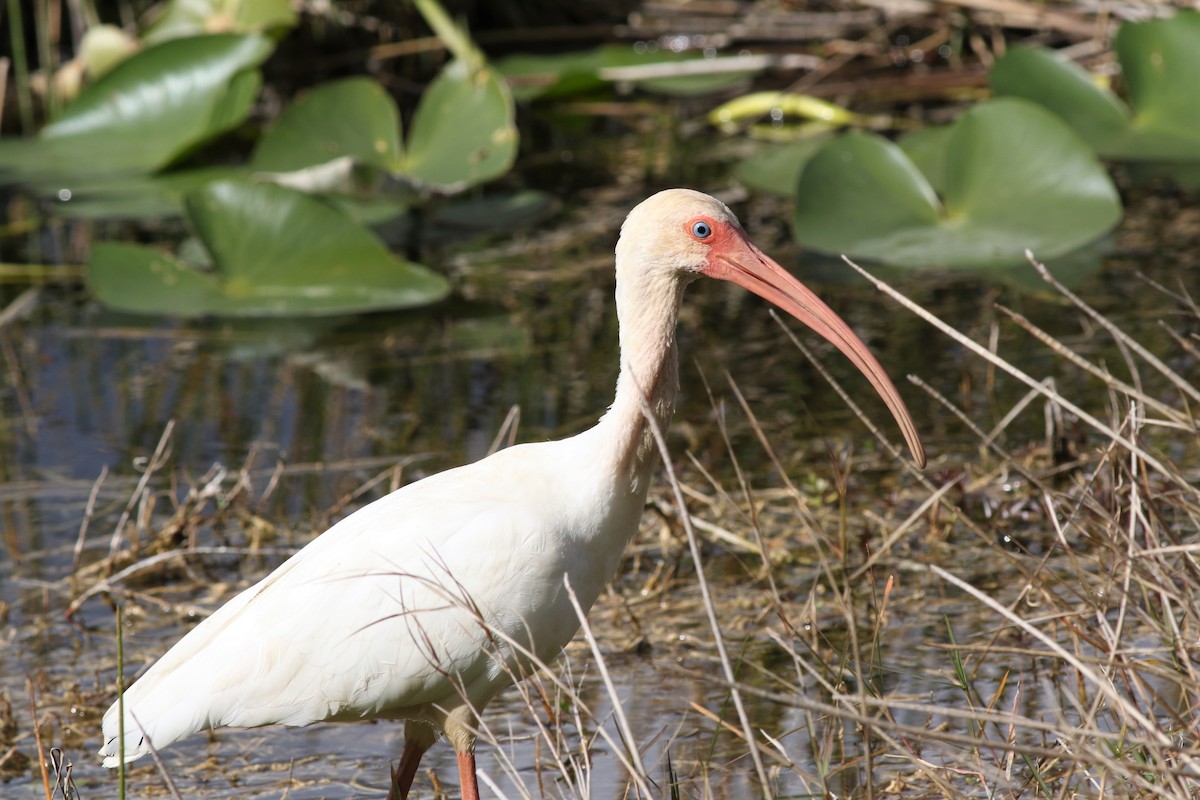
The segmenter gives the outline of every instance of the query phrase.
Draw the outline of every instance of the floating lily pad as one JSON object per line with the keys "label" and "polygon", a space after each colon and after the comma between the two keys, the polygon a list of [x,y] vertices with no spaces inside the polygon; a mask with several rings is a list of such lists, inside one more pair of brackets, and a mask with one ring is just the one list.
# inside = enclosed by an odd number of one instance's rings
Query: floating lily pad
{"label": "floating lily pad", "polygon": [[505,82],[489,66],[471,70],[465,61],[455,60],[446,66],[425,91],[415,113],[408,139],[407,151],[401,162],[399,171],[424,183],[444,190],[465,188],[502,175],[510,169],[516,157],[518,140],[513,100]]}
{"label": "floating lily pad", "polygon": [[325,84],[304,93],[283,112],[261,139],[254,153],[251,166],[255,171],[283,173],[302,170],[348,156],[359,163],[389,169],[394,168],[401,155],[399,111],[393,99],[376,81],[363,77],[355,77]]}
{"label": "floating lily pad", "polygon": [[1172,18],[1125,24],[1118,31],[1114,43],[1134,114],[1132,122],[1135,129],[1161,141],[1162,158],[1200,160],[1200,101],[1197,96],[1197,81],[1200,74],[1200,12],[1181,10]]}
{"label": "floating lily pad", "polygon": [[766,147],[753,156],[742,161],[737,168],[736,177],[743,184],[751,188],[785,197],[794,197],[797,189],[799,177],[808,160],[829,141],[829,137],[819,137]]}
{"label": "floating lily pad", "polygon": [[239,177],[243,171],[238,168],[224,167],[207,167],[191,170],[170,172],[154,175],[131,175],[101,178],[72,184],[68,195],[50,184],[32,187],[35,193],[56,199],[56,213],[66,218],[83,219],[112,219],[151,220],[177,217],[183,213],[183,198],[186,193],[217,180],[225,180]]}
{"label": "floating lily pad", "polygon": [[1115,187],[1086,144],[1055,116],[1036,105],[1010,98],[982,104],[963,114],[946,142],[944,167],[945,187],[941,201],[928,180],[899,147],[878,136],[854,132],[829,143],[806,164],[799,181],[794,222],[797,240],[816,249],[906,267],[992,267],[1023,263],[1027,247],[1046,260],[1071,251],[1101,236],[1121,219],[1121,205]]}
{"label": "floating lily pad", "polygon": [[307,172],[311,176],[315,168],[341,160],[377,168],[402,181],[444,192],[460,190],[506,173],[516,158],[518,139],[513,102],[504,82],[487,66],[469,67],[466,61],[456,60],[447,65],[427,89],[415,111],[406,152],[402,145],[399,112],[393,100],[379,84],[367,78],[353,78],[327,84],[300,97],[260,141],[251,164],[256,171],[283,174],[281,181],[298,187],[305,176],[292,180],[286,175]]}
{"label": "floating lily pad", "polygon": [[450,291],[446,279],[395,256],[374,236],[336,210],[304,194],[274,184],[224,181],[207,185],[187,196],[186,211],[211,261],[211,270],[202,270],[180,258],[150,248],[112,243],[94,245],[87,276],[95,295],[110,308],[138,313],[166,313],[182,315],[269,316],[327,315],[416,306],[438,301]]}
{"label": "floating lily pad", "polygon": [[954,130],[954,125],[937,125],[923,128],[907,133],[896,141],[900,148],[926,178],[934,190],[940,194],[944,192],[946,184],[945,163],[946,148]]}
{"label": "floating lily pad", "polygon": [[[677,53],[668,50],[644,51],[631,46],[607,45],[589,51],[544,55],[518,54],[497,61],[497,69],[512,84],[514,96],[523,101],[544,97],[560,97],[584,93],[605,87],[616,81],[634,83],[651,91],[684,96],[716,92],[737,85],[761,69],[755,67],[744,70],[686,74],[686,64],[700,64],[710,60],[700,56]],[[681,68],[677,74],[655,74],[654,70],[638,73],[629,72],[626,68],[639,67],[653,68],[660,65],[667,69],[673,65]]]}
{"label": "floating lily pad", "polygon": [[44,128],[35,139],[0,141],[0,180],[10,181],[59,179],[67,183],[92,176],[150,172],[160,169],[202,143],[240,123],[247,116],[262,81],[256,68],[270,53],[273,45],[261,36],[224,34],[174,40],[145,50],[122,62],[85,89],[57,120]]}
{"label": "floating lily pad", "polygon": [[282,28],[292,28],[296,23],[296,14],[289,0],[170,0],[152,11],[154,18],[146,28],[143,38],[147,44],[157,43],[171,39],[200,35],[214,31],[233,33],[266,33]]}
{"label": "floating lily pad", "polygon": [[1182,10],[1172,18],[1125,24],[1119,30],[1114,41],[1129,98],[1129,107],[1075,63],[1061,59],[1045,49],[1017,48],[996,62],[989,76],[993,88],[999,94],[1021,97],[1039,103],[1060,116],[1102,156],[1130,160],[1200,161],[1200,103],[1197,99],[1197,78],[1200,74],[1200,13]]}

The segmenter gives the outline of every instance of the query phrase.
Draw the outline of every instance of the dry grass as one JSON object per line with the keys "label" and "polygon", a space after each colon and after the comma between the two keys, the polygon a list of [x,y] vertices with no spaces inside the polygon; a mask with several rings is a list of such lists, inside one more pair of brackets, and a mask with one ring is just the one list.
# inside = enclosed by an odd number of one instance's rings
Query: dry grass
{"label": "dry grass", "polygon": [[[1191,359],[1200,318],[1190,297],[1177,301],[1179,353],[1159,359],[1061,286],[1053,286],[1128,353],[1129,382],[1041,333],[1068,370],[1083,370],[1107,393],[1108,419],[1086,412],[1096,403],[1063,395],[880,284],[882,288],[999,371],[1031,386],[1014,412],[1046,414],[1046,447],[1015,455],[1001,447],[1004,430],[977,430],[979,458],[956,465],[947,458],[893,493],[887,518],[871,510],[873,498],[858,494],[848,470],[835,482],[837,499],[821,508],[789,482],[774,491],[700,489],[675,482],[657,500],[671,533],[643,535],[633,550],[633,570],[621,579],[626,592],[592,614],[602,640],[626,643],[631,619],[641,642],[668,643],[684,621],[706,616],[709,630],[686,675],[726,692],[732,703],[720,710],[692,707],[728,740],[718,761],[688,761],[686,756],[633,775],[630,796],[736,797],[721,788],[739,773],[766,796],[843,796],[849,786],[860,796],[1113,797],[1191,798],[1200,795],[1200,751],[1196,746],[1200,620],[1200,493],[1197,489],[1196,389],[1164,362]],[[786,707],[805,723],[800,730],[772,730],[746,715],[743,702],[752,699]],[[727,568],[710,596],[702,566],[742,553],[732,582]],[[587,755],[563,759],[562,783],[570,787]],[[757,645],[773,649],[772,659],[732,657]],[[625,765],[649,763],[627,737]],[[663,563],[694,574],[662,581]],[[676,511],[689,501],[704,508],[691,520]],[[848,541],[866,536],[858,516],[875,531],[859,550]],[[797,587],[797,566],[815,577],[808,587]],[[677,536],[685,537],[691,558],[679,558]],[[956,415],[967,416],[931,391],[931,398]],[[686,580],[699,582],[699,594],[677,590]],[[1168,386],[1158,397],[1138,386]],[[569,694],[576,714],[587,705]]]}
{"label": "dry grass", "polygon": [[[975,445],[936,458],[927,471],[893,475],[901,454],[877,429],[878,448],[833,449],[829,463],[813,465],[776,451],[735,384],[728,389],[739,411],[717,415],[735,471],[724,483],[675,446],[668,462],[677,469],[656,493],[620,576],[561,661],[518,686],[503,704],[510,713],[485,712],[481,747],[498,765],[484,775],[499,796],[532,797],[611,797],[615,781],[629,797],[859,796],[866,797],[1196,797],[1200,773],[1197,745],[1200,512],[1196,388],[1169,365],[1194,365],[1200,318],[1194,299],[1161,289],[1175,350],[1155,354],[1053,282],[1064,302],[1126,355],[1118,372],[1011,314],[1012,331],[1035,338],[1054,355],[1054,368],[1031,376],[1003,357],[994,339],[978,344],[880,282],[877,286],[947,336],[997,385],[1016,380],[1029,388],[1011,407],[991,410],[1000,423],[988,430],[918,378],[933,403],[974,431]],[[184,484],[170,470],[171,430],[165,430],[139,481],[100,478],[90,489],[71,579],[45,588],[70,612],[116,597],[135,621],[150,622],[154,608],[177,619],[204,612],[292,550],[288,534],[259,511],[281,483],[315,466],[258,465],[253,452],[239,470],[215,469]],[[84,710],[77,720],[36,726],[47,796],[69,796],[70,766],[55,741],[84,761],[112,687],[100,676],[94,689],[74,688],[67,699]],[[343,464],[365,478],[338,506],[403,483],[407,462]],[[642,709],[629,705],[628,686],[649,672],[676,706],[647,729]],[[755,439],[774,466],[774,478],[742,472],[732,438]],[[1046,420],[1044,442],[1007,434],[1030,415]],[[92,513],[117,521],[112,535],[86,536]],[[138,791],[171,783],[143,770]],[[14,722],[3,743],[11,754],[22,750]],[[236,555],[245,577],[230,581],[224,567]],[[302,787],[280,763],[281,787]],[[1066,397],[1055,385],[1088,392]]]}
{"label": "dry grass", "polygon": [[[1022,459],[997,445],[1000,431],[979,432],[980,460],[967,474],[919,479],[923,489],[906,492],[902,506],[915,512],[902,522],[879,521],[881,540],[865,558],[849,557],[840,527],[812,527],[825,601],[845,620],[846,641],[830,653],[797,639],[807,611],[774,599],[766,634],[795,662],[793,679],[771,673],[772,688],[732,687],[804,710],[815,730],[837,719],[852,725],[861,741],[842,761],[860,771],[867,794],[908,785],[918,794],[1010,796],[1194,796],[1200,776],[1195,743],[1200,592],[1195,554],[1200,548],[1200,494],[1197,490],[1196,388],[1061,286],[1054,287],[1121,345],[1134,382],[1170,386],[1163,396],[1153,397],[1053,340],[1047,343],[1073,369],[1084,369],[1108,391],[1108,421],[1085,411],[1095,403],[1068,398],[877,282],[878,286],[997,369],[1029,385],[1049,420],[1046,458]],[[880,677],[888,668],[889,605],[936,595],[956,606],[955,616],[945,614],[947,635],[923,643],[944,653],[943,670],[958,696],[948,703],[897,694]],[[1181,349],[1187,351],[1186,328],[1196,329],[1195,304],[1187,297],[1178,304],[1191,318],[1179,328]],[[835,793],[817,776],[807,776],[805,791]],[[901,711],[918,712],[925,724],[906,724],[897,719]],[[1060,444],[1069,429],[1078,443],[1073,453]],[[900,546],[918,536],[937,547]],[[1030,709],[1025,695],[1039,693],[1042,707]],[[767,740],[745,738],[750,747],[767,748]]]}

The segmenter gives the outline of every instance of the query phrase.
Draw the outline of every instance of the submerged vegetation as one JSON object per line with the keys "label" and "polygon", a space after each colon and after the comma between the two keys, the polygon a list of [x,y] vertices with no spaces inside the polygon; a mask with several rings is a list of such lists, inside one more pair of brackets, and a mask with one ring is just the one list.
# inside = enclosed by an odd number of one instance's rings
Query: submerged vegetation
{"label": "submerged vegetation", "polygon": [[[114,797],[119,781],[95,765],[100,716],[124,676],[156,657],[189,626],[352,508],[415,478],[515,441],[572,434],[610,399],[614,347],[609,290],[613,229],[635,199],[666,183],[722,187],[755,233],[870,261],[866,283],[849,266],[805,256],[803,270],[870,341],[909,399],[934,458],[918,473],[856,404],[839,362],[723,295],[703,294],[685,309],[685,396],[662,477],[618,578],[561,660],[495,702],[482,722],[484,792],[507,797],[789,797],[1188,798],[1200,783],[1200,388],[1200,311],[1194,289],[1200,227],[1187,187],[1200,153],[1194,74],[1198,13],[1139,5],[839,2],[796,6],[651,3],[592,37],[568,7],[544,37],[449,18],[436,6],[193,1],[164,3],[157,18],[95,34],[73,62],[31,75],[51,47],[34,36],[8,76],[0,170],[24,188],[8,197],[0,307],[0,504],[4,528],[0,575],[0,794],[24,797]],[[183,742],[121,779],[134,796],[335,798],[379,794],[400,734],[379,725],[222,733]],[[455,795],[436,749],[417,796]]]}

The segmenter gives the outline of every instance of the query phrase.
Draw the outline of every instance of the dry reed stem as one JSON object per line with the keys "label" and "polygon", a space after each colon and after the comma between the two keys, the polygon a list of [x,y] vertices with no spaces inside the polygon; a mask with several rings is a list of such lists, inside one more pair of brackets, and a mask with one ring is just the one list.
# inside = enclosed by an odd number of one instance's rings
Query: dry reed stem
{"label": "dry reed stem", "polygon": [[146,466],[139,481],[114,529],[109,546],[109,555],[110,561],[121,548],[125,527],[135,507],[143,503],[146,491],[151,479],[155,472],[165,464],[168,452],[168,447],[174,427],[174,420],[168,420],[153,453]]}
{"label": "dry reed stem", "polygon": [[46,800],[51,800],[52,791],[49,779],[46,754],[41,735],[39,716],[37,706],[36,694],[32,679],[26,676],[26,684],[29,695],[34,736],[38,754],[38,760],[41,778]]}

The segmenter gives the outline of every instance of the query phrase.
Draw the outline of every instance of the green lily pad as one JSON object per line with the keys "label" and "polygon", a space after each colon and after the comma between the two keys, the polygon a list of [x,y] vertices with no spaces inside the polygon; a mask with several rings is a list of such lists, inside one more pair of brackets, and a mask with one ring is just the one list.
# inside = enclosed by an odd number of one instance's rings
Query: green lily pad
{"label": "green lily pad", "polygon": [[270,41],[260,36],[223,34],[174,40],[147,49],[122,62],[85,89],[57,120],[44,128],[35,139],[0,141],[0,181],[51,180],[73,181],[106,174],[152,172],[167,165],[200,144],[240,123],[247,115],[262,81],[256,68],[273,50]]}
{"label": "green lily pad", "polygon": [[1172,151],[1177,144],[1179,151],[1163,153],[1165,158],[1187,158],[1200,161],[1200,103],[1197,96],[1197,81],[1200,76],[1200,11],[1181,10],[1174,17],[1125,24],[1117,32],[1114,43],[1134,113],[1133,128],[1161,141],[1163,151]]}
{"label": "green lily pad", "polygon": [[359,163],[389,169],[395,166],[401,155],[399,112],[394,101],[378,82],[364,77],[354,77],[321,85],[303,94],[284,111],[260,140],[252,158],[251,167],[254,171],[283,173],[301,170],[349,156]]}
{"label": "green lily pad", "polygon": [[1097,85],[1093,77],[1075,63],[1061,59],[1044,49],[1020,48],[1010,51],[993,66],[989,78],[995,93],[1021,97],[1043,105],[1060,116],[1102,156],[1125,160],[1200,161],[1200,104],[1197,100],[1197,77],[1200,73],[1200,13],[1182,10],[1172,18],[1124,24],[1116,34],[1115,45],[1131,104],[1127,106],[1110,91]]}
{"label": "green lily pad", "polygon": [[1014,98],[983,103],[962,115],[946,143],[944,169],[946,183],[941,202],[927,179],[899,147],[874,134],[850,133],[829,143],[808,162],[799,181],[794,222],[795,235],[801,243],[819,250],[908,267],[994,267],[1024,263],[1024,250],[1031,249],[1043,260],[1067,253],[1101,236],[1121,219],[1121,205],[1115,187],[1088,147],[1055,116],[1035,105]]}
{"label": "green lily pad", "polygon": [[946,184],[945,159],[946,148],[954,129],[954,125],[936,125],[919,129],[905,134],[897,142],[900,148],[926,178],[934,190],[940,194],[944,192]]}
{"label": "green lily pad", "polygon": [[240,33],[263,33],[294,27],[297,16],[289,0],[170,0],[153,10],[154,18],[146,28],[142,38],[148,45],[172,39],[200,35],[213,31]]}
{"label": "green lily pad", "polygon": [[80,183],[72,183],[69,196],[53,185],[34,186],[35,194],[56,198],[55,212],[64,218],[83,219],[114,219],[151,220],[178,217],[183,213],[183,198],[186,193],[217,180],[225,180],[239,177],[243,170],[231,167],[205,167],[192,170],[170,172],[153,175],[129,175],[100,178]]}
{"label": "green lily pad", "polygon": [[739,164],[735,173],[738,180],[747,187],[785,197],[795,197],[799,176],[810,158],[829,141],[829,137],[814,137],[784,144],[768,146]]}
{"label": "green lily pad", "polygon": [[211,270],[203,271],[172,255],[136,245],[108,243],[94,245],[87,276],[95,295],[110,308],[137,313],[166,313],[182,315],[269,316],[332,315],[427,304],[445,297],[450,287],[444,278],[393,255],[375,236],[334,209],[302,193],[268,183],[223,181],[210,184],[188,195],[185,209],[211,261]]}
{"label": "green lily pad", "polygon": [[536,54],[516,54],[500,59],[496,64],[496,68],[509,83],[515,97],[520,100],[527,101],[543,97],[560,97],[583,93],[604,86],[605,82],[598,75],[600,69],[611,65],[610,60],[618,53],[633,53],[632,48],[603,47],[588,51],[546,55]]}
{"label": "green lily pad", "polygon": [[425,91],[415,113],[408,139],[407,151],[401,162],[399,172],[444,191],[462,189],[502,175],[510,169],[516,157],[518,140],[513,100],[506,83],[488,66],[472,71],[464,61],[456,60],[448,64]]}
{"label": "green lily pad", "polygon": [[458,191],[507,173],[516,158],[518,139],[513,102],[505,83],[486,65],[471,69],[466,61],[456,60],[447,65],[427,89],[415,111],[406,152],[402,146],[399,114],[395,102],[377,82],[364,78],[351,78],[326,85],[302,95],[259,142],[251,164],[256,171],[276,173],[276,179],[293,186],[309,185],[312,169],[341,159],[380,170],[401,181],[443,192]]}
{"label": "green lily pad", "polygon": [[605,87],[616,81],[633,83],[651,91],[684,96],[717,92],[734,86],[761,70],[757,67],[744,70],[698,74],[659,75],[630,73],[623,68],[678,65],[707,61],[704,57],[663,50],[647,51],[619,45],[607,45],[588,51],[545,55],[517,54],[497,61],[497,69],[509,82],[516,98],[525,101],[541,98],[562,97],[584,93]]}

